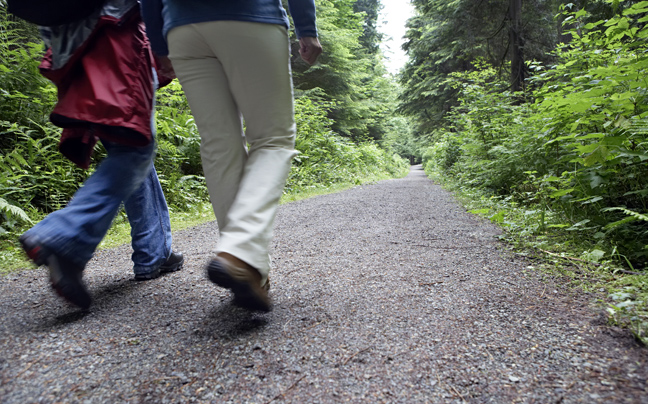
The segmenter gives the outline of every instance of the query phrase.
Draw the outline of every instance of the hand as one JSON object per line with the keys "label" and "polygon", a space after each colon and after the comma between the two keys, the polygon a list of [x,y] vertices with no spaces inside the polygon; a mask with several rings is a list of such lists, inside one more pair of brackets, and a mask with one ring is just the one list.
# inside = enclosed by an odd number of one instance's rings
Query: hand
{"label": "hand", "polygon": [[318,57],[322,52],[322,47],[317,37],[303,37],[299,39],[300,45],[299,53],[303,60],[310,65],[312,65],[316,62]]}
{"label": "hand", "polygon": [[176,76],[172,64],[170,60],[167,56],[159,56],[155,56],[156,61],[157,69],[160,75],[165,76],[171,80],[177,77]]}

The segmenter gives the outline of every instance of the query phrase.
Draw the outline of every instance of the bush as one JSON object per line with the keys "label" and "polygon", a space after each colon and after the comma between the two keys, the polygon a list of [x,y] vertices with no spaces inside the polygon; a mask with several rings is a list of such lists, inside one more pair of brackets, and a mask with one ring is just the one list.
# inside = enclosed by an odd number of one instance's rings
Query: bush
{"label": "bush", "polygon": [[359,183],[363,179],[384,176],[403,176],[408,170],[409,165],[407,161],[378,147],[374,142],[368,142],[358,145],[332,132],[331,128],[332,120],[327,117],[327,109],[332,107],[331,103],[322,102],[317,104],[313,103],[310,99],[303,97],[296,100],[295,107],[295,115],[297,126],[296,148],[300,153],[293,161],[293,165],[287,183],[286,192],[300,191],[309,188],[320,186],[324,187],[337,183]]}
{"label": "bush", "polygon": [[463,186],[484,191],[493,196],[531,207],[528,211],[540,218],[536,232],[559,231],[576,233],[599,251],[625,257],[630,265],[645,267],[648,261],[648,115],[648,65],[646,17],[648,2],[640,2],[625,9],[622,14],[605,21],[581,24],[587,12],[568,13],[566,20],[579,25],[571,33],[574,41],[556,51],[559,64],[546,68],[534,63],[529,66],[537,72],[530,82],[532,94],[511,94],[491,67],[478,63],[478,71],[453,74],[451,83],[460,93],[460,105],[446,115],[446,131],[433,134],[435,142],[424,154],[425,170],[451,176]]}

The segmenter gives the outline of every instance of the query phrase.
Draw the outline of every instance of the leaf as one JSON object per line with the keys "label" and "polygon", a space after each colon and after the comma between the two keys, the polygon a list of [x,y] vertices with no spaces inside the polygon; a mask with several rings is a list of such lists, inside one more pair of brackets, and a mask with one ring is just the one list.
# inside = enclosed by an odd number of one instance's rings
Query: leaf
{"label": "leaf", "polygon": [[[578,137],[579,140],[588,139],[600,139],[605,137],[605,134],[603,133],[589,133],[589,134],[582,136]],[[612,123],[611,120],[610,122],[606,122],[605,126],[606,125],[608,125]]]}
{"label": "leaf", "polygon": [[588,252],[584,252],[582,256],[587,260],[589,261],[598,262],[602,259],[605,254],[605,252],[601,250],[595,249],[593,250]]}
{"label": "leaf", "polygon": [[596,174],[592,173],[590,176],[590,187],[593,189],[597,188],[598,186],[602,184],[604,180],[603,177],[600,176]]}
{"label": "leaf", "polygon": [[642,162],[648,160],[648,154],[643,152],[624,151],[624,152],[619,153],[618,157],[638,158]]}
{"label": "leaf", "polygon": [[621,211],[625,213],[626,215],[634,217],[635,219],[644,221],[648,222],[648,215],[647,215],[640,213],[621,207],[609,207],[611,208],[606,208],[601,211],[607,212],[610,211]]}
{"label": "leaf", "polygon": [[489,217],[489,219],[491,222],[500,224],[503,223],[505,214],[504,211],[501,211]]}
{"label": "leaf", "polygon": [[569,188],[571,189],[565,189],[556,191],[551,194],[550,195],[551,198],[559,198],[565,195],[569,194],[574,191],[574,188]]}
{"label": "leaf", "polygon": [[648,12],[648,1],[644,1],[634,4],[623,12],[624,15],[629,15],[640,14]]}
{"label": "leaf", "polygon": [[606,160],[610,154],[608,148],[602,145],[598,146],[591,154],[584,158],[584,162],[585,166],[592,166],[598,163],[604,164]]}
{"label": "leaf", "polygon": [[17,206],[11,204],[4,199],[0,197],[0,211],[3,211],[15,216],[28,223],[33,223],[29,216],[25,213],[23,209],[22,209]]}
{"label": "leaf", "polygon": [[586,224],[590,222],[590,219],[585,219],[573,225],[569,228],[567,230],[569,231],[580,230],[584,224]]}
{"label": "leaf", "polygon": [[470,210],[467,212],[474,214],[480,215],[489,213],[491,209],[485,208],[481,209],[476,209]]}
{"label": "leaf", "polygon": [[605,226],[604,227],[605,230],[611,230],[622,225],[627,224],[633,222],[637,220],[634,216],[630,216],[623,219],[610,223],[609,223]]}
{"label": "leaf", "polygon": [[599,144],[597,143],[592,143],[594,144],[583,145],[577,146],[576,149],[577,149],[579,153],[584,154],[591,153],[595,151],[599,146]]}
{"label": "leaf", "polygon": [[595,203],[599,201],[604,199],[604,198],[600,196],[596,196],[594,197],[593,197],[581,202],[582,205]]}

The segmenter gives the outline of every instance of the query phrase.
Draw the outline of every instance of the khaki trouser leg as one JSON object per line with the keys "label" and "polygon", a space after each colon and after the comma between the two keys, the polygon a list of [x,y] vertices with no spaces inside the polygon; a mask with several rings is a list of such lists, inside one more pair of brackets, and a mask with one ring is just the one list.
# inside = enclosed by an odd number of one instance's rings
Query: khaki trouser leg
{"label": "khaki trouser leg", "polygon": [[[268,249],[277,208],[294,155],[295,126],[294,122],[292,84],[289,63],[289,46],[287,30],[280,25],[227,21],[215,21],[177,27],[168,34],[170,54],[177,75],[187,96],[201,136],[201,155],[207,183],[220,230],[220,239],[217,252],[226,252],[257,268],[261,272],[264,283],[270,268]],[[245,118],[246,132],[243,136],[241,116]]]}

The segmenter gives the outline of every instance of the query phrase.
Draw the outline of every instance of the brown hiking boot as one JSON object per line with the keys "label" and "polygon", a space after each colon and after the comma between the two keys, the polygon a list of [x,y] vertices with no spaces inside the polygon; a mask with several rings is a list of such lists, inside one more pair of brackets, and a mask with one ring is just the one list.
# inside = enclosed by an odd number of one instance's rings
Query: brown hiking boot
{"label": "brown hiking boot", "polygon": [[219,253],[216,258],[212,259],[207,266],[207,273],[210,280],[214,283],[224,288],[231,289],[234,294],[234,304],[252,311],[260,311],[267,312],[271,310],[271,303],[268,295],[269,285],[268,281],[263,285],[261,285],[261,275],[258,270],[237,258],[227,253]]}

